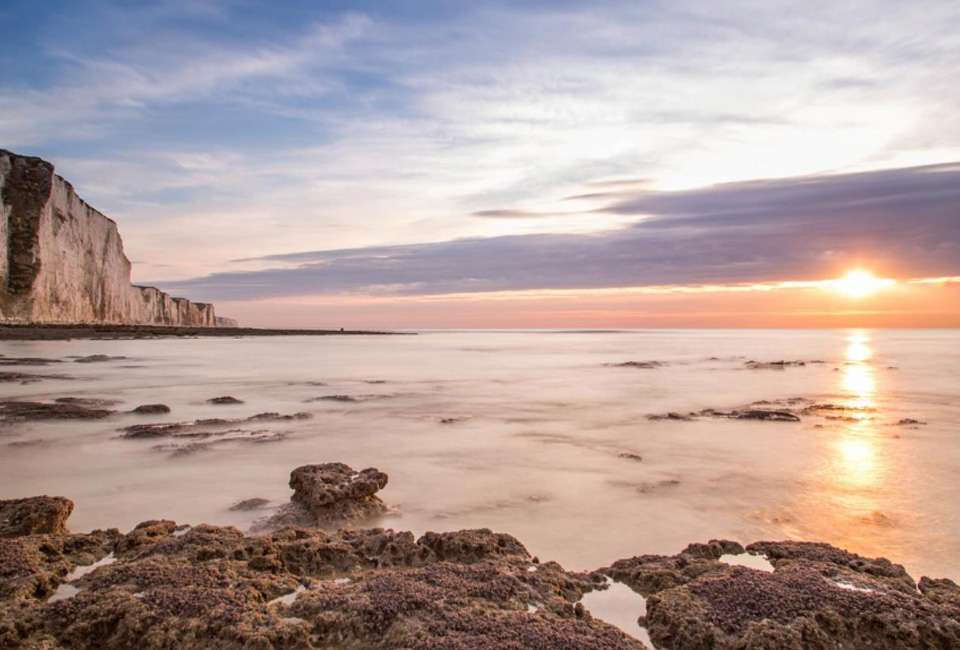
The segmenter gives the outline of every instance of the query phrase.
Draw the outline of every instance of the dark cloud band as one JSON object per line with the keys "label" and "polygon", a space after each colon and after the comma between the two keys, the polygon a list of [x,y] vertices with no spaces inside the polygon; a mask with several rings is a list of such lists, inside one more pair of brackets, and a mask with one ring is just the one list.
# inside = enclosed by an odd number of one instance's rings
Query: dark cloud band
{"label": "dark cloud band", "polygon": [[609,201],[600,211],[646,217],[620,230],[595,234],[543,234],[455,240],[446,242],[265,256],[259,259],[289,266],[259,271],[219,273],[187,281],[163,283],[163,289],[182,291],[207,300],[239,300],[301,295],[354,293],[412,295],[536,289],[588,289],[664,285],[820,279],[853,264],[867,264],[886,274],[918,276],[960,275],[960,164],[951,164],[849,174],[736,183],[680,192],[620,191],[597,195]]}

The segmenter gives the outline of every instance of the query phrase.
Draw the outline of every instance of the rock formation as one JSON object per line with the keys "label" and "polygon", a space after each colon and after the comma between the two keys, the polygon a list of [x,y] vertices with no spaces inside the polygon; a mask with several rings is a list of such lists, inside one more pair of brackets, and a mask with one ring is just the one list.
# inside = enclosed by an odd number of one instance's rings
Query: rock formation
{"label": "rock formation", "polygon": [[298,467],[291,474],[289,485],[294,491],[289,504],[284,505],[274,516],[257,525],[258,530],[268,530],[290,525],[309,526],[332,526],[365,520],[384,513],[387,507],[375,494],[387,485],[388,476],[374,467],[357,472],[344,463],[326,463]]}
{"label": "rock formation", "polygon": [[213,305],[174,298],[156,288],[135,286],[130,283],[131,264],[125,256],[116,223],[82,201],[68,182],[54,173],[53,165],[39,158],[22,156],[0,149],[0,323],[76,323],[141,324],[212,327],[218,325]]}
{"label": "rock formation", "polygon": [[[760,542],[747,546],[724,540],[692,544],[675,556],[640,555],[590,573],[565,571],[557,562],[539,562],[515,537],[482,529],[415,535],[381,528],[329,532],[294,525],[253,537],[231,527],[180,526],[169,520],[147,520],[125,535],[114,529],[71,535],[64,526],[74,504],[62,496],[0,501],[0,648],[15,650],[197,649],[274,650],[318,648],[350,650],[517,650],[522,649],[641,650],[645,645],[592,615],[581,601],[588,592],[607,589],[610,578],[647,597],[645,615],[637,602],[637,618],[661,650],[941,650],[960,647],[960,587],[948,579],[914,581],[901,566],[882,558],[866,558],[822,543]],[[355,498],[387,480],[384,474],[367,469],[351,483],[342,478],[358,476],[344,464],[334,463],[297,468],[291,480],[298,499],[320,508]],[[769,571],[732,563],[745,552],[766,556]],[[353,493],[352,483],[369,484]]]}

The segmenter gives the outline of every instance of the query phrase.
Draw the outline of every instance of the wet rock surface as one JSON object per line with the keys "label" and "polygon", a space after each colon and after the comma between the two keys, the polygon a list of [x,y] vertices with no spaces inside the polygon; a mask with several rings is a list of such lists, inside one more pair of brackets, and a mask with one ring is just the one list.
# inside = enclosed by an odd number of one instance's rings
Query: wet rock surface
{"label": "wet rock surface", "polygon": [[73,502],[63,497],[38,496],[20,499],[0,500],[0,537],[12,537],[43,534],[66,534],[66,522],[74,507]]}
{"label": "wet rock surface", "polygon": [[[741,650],[758,649],[824,650],[836,648],[914,649],[960,647],[960,589],[948,581],[921,580],[921,591],[902,567],[882,558],[867,558],[824,544],[800,542],[759,542],[743,548],[739,543],[721,540],[692,545],[676,556],[645,555],[619,561],[599,572],[625,584],[647,597],[647,614],[642,620],[656,646],[673,650]],[[746,552],[765,555],[776,569],[767,572],[720,562],[720,556]]]}
{"label": "wet rock surface", "polygon": [[411,533],[380,529],[331,532],[290,527],[258,537],[247,536],[235,528],[202,525],[184,530],[171,521],[147,521],[124,536],[115,531],[97,531],[88,535],[37,535],[0,541],[0,647],[13,649],[88,650],[108,648],[179,649],[409,648],[518,650],[524,648],[640,649],[643,645],[590,615],[575,603],[594,583],[587,575],[568,572],[555,563],[538,564],[535,573],[528,553],[516,539],[486,529],[427,535],[417,541]]}
{"label": "wet rock surface", "polygon": [[[386,649],[428,648],[437,650],[639,649],[643,644],[591,615],[580,601],[585,593],[604,588],[608,577],[647,597],[645,617],[638,617],[658,647],[670,650],[942,649],[960,647],[960,587],[950,580],[922,578],[918,586],[902,567],[883,558],[866,558],[828,545],[798,542],[760,542],[746,546],[725,539],[691,544],[675,556],[645,555],[625,559],[590,574],[567,571],[554,562],[539,562],[512,536],[483,529],[415,535],[381,528],[331,531],[289,526],[255,537],[234,528],[203,525],[185,527],[168,520],[145,521],[125,535],[113,530],[68,535],[64,526],[72,504],[60,496],[0,502],[5,523],[9,508],[22,509],[31,523],[0,539],[0,647],[16,650],[172,649]],[[324,505],[370,493],[371,487],[348,487],[355,483],[385,484],[385,474],[372,469],[357,473],[338,463],[300,467],[290,479],[303,502]],[[746,552],[765,555],[775,569],[771,573],[721,561]],[[342,478],[364,475],[346,485]]]}
{"label": "wet rock surface", "polygon": [[373,467],[357,472],[344,463],[325,463],[298,467],[291,473],[289,485],[294,491],[289,504],[284,505],[271,519],[258,523],[258,529],[270,529],[289,525],[312,526],[330,526],[372,518],[385,512],[387,507],[375,494],[387,484],[388,476]]}

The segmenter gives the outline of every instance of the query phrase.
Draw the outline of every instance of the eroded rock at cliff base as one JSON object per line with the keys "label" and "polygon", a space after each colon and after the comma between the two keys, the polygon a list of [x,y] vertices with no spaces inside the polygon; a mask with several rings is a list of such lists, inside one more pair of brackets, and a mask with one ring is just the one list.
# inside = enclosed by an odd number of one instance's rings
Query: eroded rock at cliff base
{"label": "eroded rock at cliff base", "polygon": [[366,520],[386,512],[386,505],[375,494],[387,484],[388,476],[373,467],[357,472],[344,463],[325,463],[298,467],[291,473],[289,485],[294,491],[289,504],[282,506],[274,516],[255,525],[258,530],[265,530],[290,525],[328,527]]}

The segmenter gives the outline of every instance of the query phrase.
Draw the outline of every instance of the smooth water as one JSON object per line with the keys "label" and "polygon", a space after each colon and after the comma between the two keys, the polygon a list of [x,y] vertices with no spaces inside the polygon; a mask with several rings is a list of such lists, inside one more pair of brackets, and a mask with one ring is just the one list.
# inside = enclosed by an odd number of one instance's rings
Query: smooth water
{"label": "smooth water", "polygon": [[[414,336],[19,342],[1,342],[0,353],[10,357],[58,357],[95,354],[129,357],[105,363],[60,363],[45,367],[3,368],[39,374],[70,374],[77,379],[0,385],[4,397],[39,400],[67,396],[119,399],[118,410],[161,401],[174,409],[164,416],[117,415],[105,420],[25,423],[0,427],[0,497],[63,494],[77,502],[70,526],[76,531],[115,526],[124,530],[153,517],[247,527],[264,513],[228,511],[236,501],[257,496],[285,503],[289,471],[302,464],[342,460],[358,469],[375,465],[391,477],[381,496],[395,511],[377,524],[416,532],[483,527],[514,534],[535,554],[573,569],[592,569],[640,553],[675,553],[691,542],[713,538],[822,540],[869,556],[882,555],[903,563],[915,575],[960,578],[960,331],[693,331],[592,332],[427,332]],[[264,411],[312,413],[311,420],[238,425],[239,429],[290,433],[274,442],[224,441],[188,454],[154,448],[177,440],[119,440],[118,428],[135,423],[249,416]],[[721,420],[650,421],[647,414],[741,408],[757,401],[801,398],[848,408],[804,416],[801,423]],[[776,370],[746,369],[744,361],[821,360],[826,363]],[[243,406],[211,406],[204,401],[224,394],[243,399]],[[651,369],[611,367],[626,361],[660,361],[666,365]],[[330,394],[360,397],[358,402],[307,401]],[[897,425],[904,417],[924,421],[927,425]]]}

